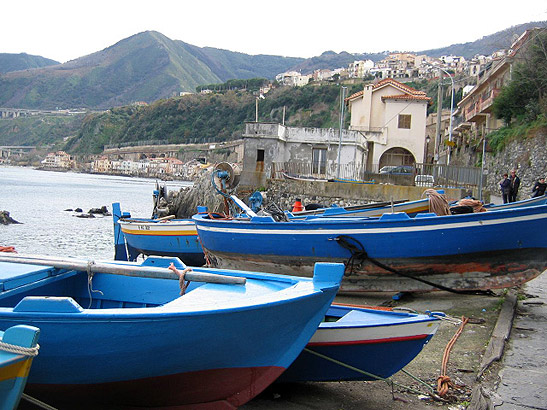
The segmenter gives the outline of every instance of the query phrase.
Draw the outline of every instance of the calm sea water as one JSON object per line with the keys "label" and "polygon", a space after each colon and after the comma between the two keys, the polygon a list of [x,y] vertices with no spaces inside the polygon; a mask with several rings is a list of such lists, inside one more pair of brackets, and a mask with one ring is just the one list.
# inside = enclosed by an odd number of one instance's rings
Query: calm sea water
{"label": "calm sea water", "polygon": [[[153,209],[152,193],[156,185],[155,180],[113,176],[43,171],[28,168],[0,166],[0,210],[10,211],[10,216],[23,224],[0,225],[0,246],[15,246],[19,253],[106,260],[113,258],[113,228],[112,217],[77,218],[74,212],[64,211],[68,209],[82,208],[85,213],[92,208],[99,208],[105,205],[112,213],[112,202],[120,202],[123,211],[129,211],[133,217],[150,217]],[[168,190],[177,190],[192,183],[178,181],[166,183]]]}

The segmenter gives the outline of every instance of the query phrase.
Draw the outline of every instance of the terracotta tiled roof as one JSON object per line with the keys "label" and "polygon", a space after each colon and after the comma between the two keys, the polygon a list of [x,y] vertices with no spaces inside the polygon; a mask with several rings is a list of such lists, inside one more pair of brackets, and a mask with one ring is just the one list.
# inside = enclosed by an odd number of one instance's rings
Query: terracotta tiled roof
{"label": "terracotta tiled roof", "polygon": [[432,99],[424,95],[413,95],[404,94],[400,95],[396,95],[384,96],[382,97],[382,101],[389,99],[410,100],[418,100],[429,101]]}
{"label": "terracotta tiled roof", "polygon": [[[393,79],[389,78],[380,81],[372,87],[373,92],[385,86],[390,85],[398,89],[405,94],[398,95],[386,96],[382,97],[382,100],[389,99],[395,99],[418,100],[425,100],[430,101],[431,99],[427,96],[425,92],[417,90]],[[348,102],[362,96],[365,91],[359,91],[346,98],[345,101]]]}
{"label": "terracotta tiled roof", "polygon": [[358,92],[353,94],[345,99],[346,101],[351,100],[360,96],[363,95],[364,91],[362,90]]}
{"label": "terracotta tiled roof", "polygon": [[402,90],[404,92],[413,95],[426,95],[426,93],[422,91],[419,91],[395,80],[390,78],[389,78],[382,80],[375,85],[374,84],[373,91],[383,87],[387,85],[391,85]]}

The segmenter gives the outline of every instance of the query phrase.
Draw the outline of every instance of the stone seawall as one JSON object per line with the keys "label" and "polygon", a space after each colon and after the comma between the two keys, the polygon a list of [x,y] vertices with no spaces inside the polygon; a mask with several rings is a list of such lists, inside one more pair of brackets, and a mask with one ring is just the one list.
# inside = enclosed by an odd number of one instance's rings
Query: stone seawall
{"label": "stone seawall", "polygon": [[499,183],[504,173],[508,173],[513,168],[517,170],[517,175],[521,178],[521,183],[517,199],[520,200],[530,198],[533,185],[540,177],[547,177],[547,129],[540,129],[526,137],[523,137],[509,143],[502,152],[495,154],[487,154],[485,167],[488,171],[487,180],[487,189],[494,195],[501,195]]}

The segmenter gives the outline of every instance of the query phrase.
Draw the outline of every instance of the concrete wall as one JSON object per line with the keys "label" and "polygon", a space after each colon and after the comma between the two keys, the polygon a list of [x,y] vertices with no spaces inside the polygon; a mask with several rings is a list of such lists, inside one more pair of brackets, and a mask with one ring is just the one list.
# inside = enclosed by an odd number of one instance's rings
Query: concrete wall
{"label": "concrete wall", "polygon": [[[362,204],[372,202],[407,200],[417,200],[423,198],[423,193],[427,188],[422,187],[381,184],[366,185],[345,183],[278,180],[270,180],[266,186],[268,199],[276,203],[283,209],[290,209],[296,198],[301,199],[304,205],[311,203],[320,203],[329,206],[334,203],[343,206]],[[459,199],[467,195],[467,191],[459,189],[445,189],[445,194],[449,201]]]}

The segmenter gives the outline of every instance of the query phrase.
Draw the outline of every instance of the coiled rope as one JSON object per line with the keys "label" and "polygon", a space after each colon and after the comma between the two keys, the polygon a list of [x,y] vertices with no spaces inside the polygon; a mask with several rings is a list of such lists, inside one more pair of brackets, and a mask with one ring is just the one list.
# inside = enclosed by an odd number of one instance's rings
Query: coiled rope
{"label": "coiled rope", "polygon": [[447,367],[451,349],[463,331],[464,327],[469,320],[468,318],[462,316],[462,320],[460,326],[445,348],[443,355],[441,367],[441,374],[437,380],[437,392],[440,397],[444,397],[448,393],[449,387],[460,388],[464,386],[454,384],[451,380],[449,376],[446,375]]}
{"label": "coiled rope", "polygon": [[0,350],[15,354],[33,357],[37,356],[40,347],[38,344],[34,347],[29,348],[11,344],[0,341]]}

